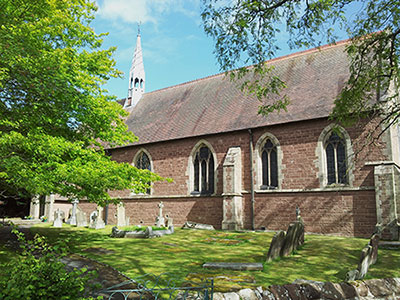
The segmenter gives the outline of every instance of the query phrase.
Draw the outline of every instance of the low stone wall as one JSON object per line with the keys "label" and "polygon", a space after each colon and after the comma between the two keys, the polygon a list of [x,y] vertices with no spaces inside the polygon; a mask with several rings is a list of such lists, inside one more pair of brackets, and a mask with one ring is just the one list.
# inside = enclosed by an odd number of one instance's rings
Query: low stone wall
{"label": "low stone wall", "polygon": [[400,278],[389,278],[385,279],[374,279],[368,280],[336,283],[324,282],[319,282],[304,280],[296,280],[293,284],[279,285],[273,285],[266,288],[259,287],[255,290],[249,289],[243,289],[237,292],[221,293],[215,292],[213,296],[213,300],[281,300],[308,299],[386,299],[399,299],[396,297],[400,296]]}

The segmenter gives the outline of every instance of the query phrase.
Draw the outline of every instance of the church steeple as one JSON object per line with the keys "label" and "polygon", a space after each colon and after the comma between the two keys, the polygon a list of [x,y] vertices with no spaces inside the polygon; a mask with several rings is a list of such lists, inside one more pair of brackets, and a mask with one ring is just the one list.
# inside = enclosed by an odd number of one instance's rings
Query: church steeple
{"label": "church steeple", "polygon": [[142,51],[141,47],[141,43],[140,26],[138,28],[138,32],[136,46],[129,75],[129,79],[128,96],[125,102],[125,107],[135,106],[138,102],[142,96],[145,90],[145,73],[144,69]]}

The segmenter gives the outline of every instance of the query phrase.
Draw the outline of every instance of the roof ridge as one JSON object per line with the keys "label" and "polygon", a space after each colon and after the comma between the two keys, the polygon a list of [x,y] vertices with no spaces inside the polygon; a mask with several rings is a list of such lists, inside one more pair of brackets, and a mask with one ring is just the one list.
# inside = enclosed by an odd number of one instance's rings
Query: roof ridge
{"label": "roof ridge", "polygon": [[[288,59],[296,57],[301,56],[318,51],[324,50],[337,47],[347,43],[352,39],[344,39],[346,40],[342,40],[328,44],[323,45],[308,49],[296,52],[281,56],[265,61],[267,63],[271,63]],[[215,74],[214,74],[204,77],[191,80],[185,82],[170,86],[158,89],[150,92],[144,93],[144,95],[149,94],[151,94],[155,92],[163,91],[169,89],[178,87],[200,81],[220,76],[225,74],[227,72],[223,72]],[[251,67],[255,65],[253,64],[253,65],[248,66],[246,67]]]}

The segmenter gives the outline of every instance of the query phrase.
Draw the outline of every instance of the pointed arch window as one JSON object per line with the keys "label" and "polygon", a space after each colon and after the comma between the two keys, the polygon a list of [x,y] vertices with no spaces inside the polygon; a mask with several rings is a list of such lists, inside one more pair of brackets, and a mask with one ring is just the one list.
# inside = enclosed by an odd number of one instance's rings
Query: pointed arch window
{"label": "pointed arch window", "polygon": [[278,167],[277,150],[277,146],[268,138],[265,142],[262,148],[261,154],[262,168],[262,182],[261,189],[276,189],[278,186]]}
{"label": "pointed arch window", "polygon": [[139,86],[139,79],[137,78],[135,78],[134,85],[135,88],[138,88]]}
{"label": "pointed arch window", "polygon": [[193,169],[194,173],[193,180],[194,180],[193,185],[193,190],[192,194],[214,194],[214,159],[212,154],[210,150],[207,146],[203,145],[196,151],[194,156],[193,163]]}
{"label": "pointed arch window", "polygon": [[345,140],[336,133],[332,132],[328,138],[325,143],[326,164],[327,176],[327,185],[336,184],[348,184],[347,167],[346,144]]}
{"label": "pointed arch window", "polygon": [[[135,163],[136,168],[144,170],[147,170],[152,171],[151,168],[151,162],[148,155],[143,151],[142,150],[136,158]],[[150,188],[146,190],[146,194],[150,195],[151,191]]]}

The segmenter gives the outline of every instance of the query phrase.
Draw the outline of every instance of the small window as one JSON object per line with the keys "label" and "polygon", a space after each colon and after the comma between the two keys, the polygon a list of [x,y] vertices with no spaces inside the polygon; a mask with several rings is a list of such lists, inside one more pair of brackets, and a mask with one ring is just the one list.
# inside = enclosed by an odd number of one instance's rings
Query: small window
{"label": "small window", "polygon": [[277,148],[270,139],[267,139],[262,149],[261,157],[262,163],[262,182],[261,189],[276,189],[278,186],[278,171],[277,152]]}
{"label": "small window", "polygon": [[134,85],[135,88],[138,88],[139,86],[139,79],[137,78],[135,78]]}
{"label": "small window", "polygon": [[193,166],[194,175],[193,177],[194,181],[193,186],[194,189],[192,193],[195,194],[212,194],[214,191],[214,159],[212,154],[208,147],[203,145],[199,149],[194,155]]}
{"label": "small window", "polygon": [[143,89],[143,84],[144,82],[142,78],[140,81],[140,88]]}
{"label": "small window", "polygon": [[327,185],[336,184],[348,184],[347,168],[346,157],[346,144],[344,139],[340,137],[334,132],[332,132],[327,140],[325,144],[326,161],[327,173]]}
{"label": "small window", "polygon": [[[145,152],[142,151],[137,157],[135,164],[136,168],[144,170],[148,170],[151,171],[151,164],[150,160],[148,156]],[[146,194],[150,194],[150,189],[147,189]]]}

